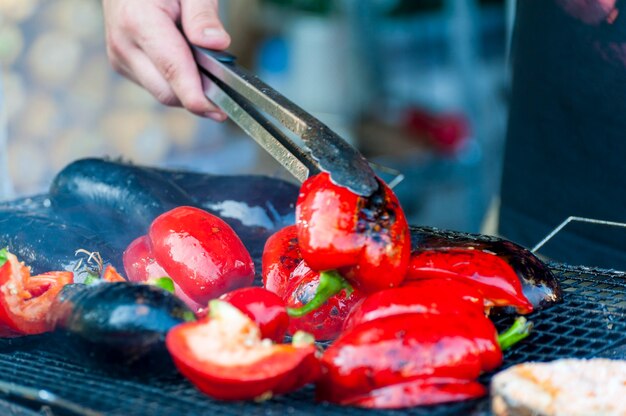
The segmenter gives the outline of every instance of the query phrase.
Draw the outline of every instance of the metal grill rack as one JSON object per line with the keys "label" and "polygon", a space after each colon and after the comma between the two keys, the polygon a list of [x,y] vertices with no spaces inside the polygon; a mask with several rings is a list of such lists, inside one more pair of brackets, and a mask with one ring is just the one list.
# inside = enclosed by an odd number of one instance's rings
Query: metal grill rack
{"label": "metal grill rack", "polygon": [[[140,374],[129,374],[122,369],[104,368],[95,361],[74,356],[60,338],[54,334],[0,341],[0,391],[5,399],[14,403],[0,401],[0,413],[5,414],[27,415],[38,414],[70,415],[75,414],[132,415],[317,415],[372,415],[376,414],[435,415],[487,414],[488,399],[445,405],[408,409],[400,411],[374,411],[314,403],[314,389],[310,386],[292,394],[275,398],[263,403],[246,402],[228,403],[214,401],[200,393],[190,384],[174,372],[144,377]],[[530,338],[505,354],[504,368],[523,361],[544,361],[567,357],[586,358],[596,356],[622,358],[626,356],[626,320],[626,274],[619,272],[551,264],[565,291],[564,302],[529,316],[536,326]],[[49,407],[41,410],[45,398],[19,399],[19,394],[6,392],[12,385],[45,390],[79,408],[72,408],[63,403],[59,406],[48,403]],[[508,326],[512,320],[507,317],[495,318],[496,325],[500,328]],[[491,375],[487,373],[481,381],[488,383]]]}

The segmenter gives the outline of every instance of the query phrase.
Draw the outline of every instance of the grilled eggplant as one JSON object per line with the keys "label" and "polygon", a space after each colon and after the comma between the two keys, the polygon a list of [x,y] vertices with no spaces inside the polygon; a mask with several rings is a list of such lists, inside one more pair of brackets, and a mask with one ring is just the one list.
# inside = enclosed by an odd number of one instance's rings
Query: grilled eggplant
{"label": "grilled eggplant", "polygon": [[153,170],[101,159],[83,159],[72,163],[63,169],[55,178],[49,190],[51,204],[56,213],[73,224],[80,225],[97,233],[120,248],[124,248],[135,238],[146,232],[152,220],[162,213],[180,205],[193,205],[193,201],[180,187]]}
{"label": "grilled eggplant", "polygon": [[[506,261],[517,274],[522,285],[524,295],[533,305],[534,310],[540,310],[560,301],[562,297],[562,292],[558,280],[547,266],[527,249],[510,241],[491,236],[450,231],[427,227],[411,227],[412,246],[414,251],[458,248],[462,248],[486,251],[496,255]],[[508,308],[504,308],[502,312],[509,312]]]}
{"label": "grilled eggplant", "polygon": [[66,334],[76,351],[82,352],[95,357],[100,362],[126,366],[133,368],[139,366],[143,369],[160,369],[171,365],[164,343],[166,333],[174,326],[187,320],[193,319],[193,314],[184,303],[170,293],[156,287],[125,282],[103,283],[88,286],[80,284],[67,285],[59,295],[49,314],[49,320],[56,331]]}
{"label": "grilled eggplant", "polygon": [[90,230],[72,225],[58,218],[50,213],[36,213],[7,209],[0,209],[0,247],[6,247],[26,264],[30,266],[33,274],[38,274],[54,270],[74,271],[80,260],[75,254],[76,250],[83,249],[92,252],[98,252],[105,263],[109,263],[120,270],[122,265],[121,253]]}

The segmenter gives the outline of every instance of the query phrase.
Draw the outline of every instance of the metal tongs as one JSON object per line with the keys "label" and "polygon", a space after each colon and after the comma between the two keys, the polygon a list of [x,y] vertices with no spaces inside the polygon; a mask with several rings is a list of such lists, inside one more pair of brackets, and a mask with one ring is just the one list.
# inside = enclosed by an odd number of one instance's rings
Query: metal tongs
{"label": "metal tongs", "polygon": [[[377,190],[378,184],[375,174],[368,162],[359,152],[324,124],[237,64],[234,56],[228,53],[209,50],[191,45],[201,74],[205,95],[220,108],[240,127],[255,140],[302,183],[308,176],[321,172],[329,173],[332,181],[336,184],[347,188],[359,195],[367,197]],[[291,139],[274,123],[267,116],[271,118],[301,139],[304,144],[305,149]]]}

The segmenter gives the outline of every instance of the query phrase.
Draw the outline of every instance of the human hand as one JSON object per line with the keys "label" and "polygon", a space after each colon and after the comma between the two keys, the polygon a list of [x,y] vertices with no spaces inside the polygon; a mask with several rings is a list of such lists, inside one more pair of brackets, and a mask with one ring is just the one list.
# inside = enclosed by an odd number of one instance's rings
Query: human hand
{"label": "human hand", "polygon": [[226,49],[230,43],[230,38],[220,22],[218,14],[218,0],[103,0],[103,5],[106,33],[107,52],[112,65],[115,70],[145,88],[161,103],[171,106],[181,106],[193,113],[220,121],[224,121],[227,116],[205,97],[196,63],[187,42],[177,26],[179,23],[187,39],[193,44],[210,49],[221,50]]}

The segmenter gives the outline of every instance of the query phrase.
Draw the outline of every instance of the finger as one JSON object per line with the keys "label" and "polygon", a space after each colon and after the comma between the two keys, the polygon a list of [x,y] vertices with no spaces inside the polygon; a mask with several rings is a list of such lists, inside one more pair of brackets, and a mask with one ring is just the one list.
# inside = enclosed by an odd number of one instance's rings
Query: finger
{"label": "finger", "polygon": [[[196,114],[216,119],[220,119],[216,114],[222,114],[218,108],[208,100],[204,94],[198,69],[189,47],[182,35],[169,16],[162,14],[147,15],[146,27],[149,28],[144,35],[138,39],[138,45],[145,53],[147,57],[154,65],[163,78],[168,82],[175,94],[186,109]],[[225,119],[225,115],[220,118]]]}
{"label": "finger", "polygon": [[168,106],[182,106],[181,102],[170,85],[162,75],[150,59],[146,56],[144,52],[135,48],[127,59],[126,65],[131,76],[136,82],[147,90],[161,103]]}
{"label": "finger", "polygon": [[230,44],[230,37],[223,27],[218,14],[218,0],[181,0],[182,25],[184,33],[191,43],[195,45],[210,49],[222,50],[227,48]]}

